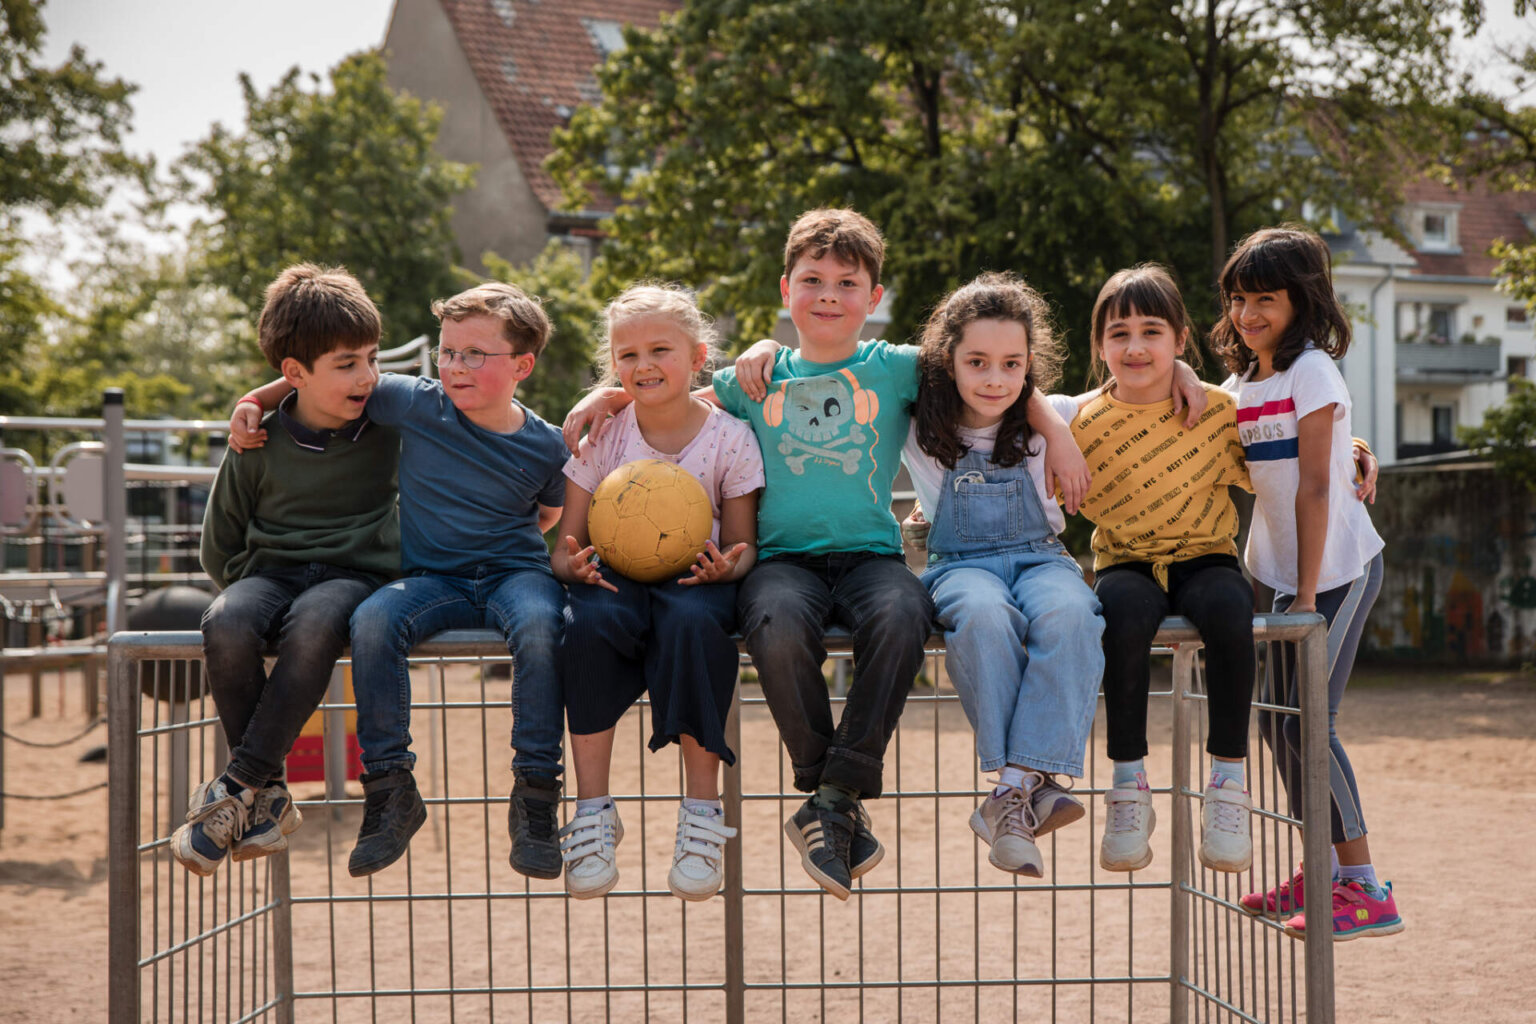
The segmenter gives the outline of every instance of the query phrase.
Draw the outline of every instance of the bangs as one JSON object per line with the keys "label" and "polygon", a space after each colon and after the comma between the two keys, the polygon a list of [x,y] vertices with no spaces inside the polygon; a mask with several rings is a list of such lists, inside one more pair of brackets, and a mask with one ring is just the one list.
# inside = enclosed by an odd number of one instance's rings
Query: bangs
{"label": "bangs", "polygon": [[1261,243],[1247,247],[1235,254],[1224,269],[1219,283],[1221,291],[1228,295],[1234,292],[1279,292],[1288,290],[1287,282],[1295,279],[1294,255],[1290,260],[1283,246]]}
{"label": "bangs", "polygon": [[1101,314],[1096,325],[1099,335],[1110,321],[1131,316],[1156,317],[1166,321],[1177,331],[1187,326],[1182,300],[1170,281],[1160,275],[1138,274],[1121,283],[1119,287],[1102,299]]}

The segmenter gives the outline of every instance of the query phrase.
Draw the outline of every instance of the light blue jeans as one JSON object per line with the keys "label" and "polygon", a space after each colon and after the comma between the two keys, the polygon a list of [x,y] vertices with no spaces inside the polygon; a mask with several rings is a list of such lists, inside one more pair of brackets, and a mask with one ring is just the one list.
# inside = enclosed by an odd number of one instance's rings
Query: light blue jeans
{"label": "light blue jeans", "polygon": [[1099,602],[1058,540],[1049,537],[999,554],[959,557],[932,564],[923,577],[936,605],[938,619],[946,631],[946,667],[974,731],[981,770],[994,772],[1006,763],[1080,777],[1104,665],[1101,641],[1103,626]]}
{"label": "light blue jeans", "polygon": [[370,773],[415,766],[409,729],[411,693],[407,656],[415,644],[445,629],[495,628],[503,634],[514,661],[512,692],[514,772],[530,771],[555,778],[560,775],[565,706],[557,659],[564,628],[564,590],[548,570],[480,570],[472,577],[420,574],[386,584],[358,607],[351,620],[354,687],[357,703],[357,734],[364,766]]}

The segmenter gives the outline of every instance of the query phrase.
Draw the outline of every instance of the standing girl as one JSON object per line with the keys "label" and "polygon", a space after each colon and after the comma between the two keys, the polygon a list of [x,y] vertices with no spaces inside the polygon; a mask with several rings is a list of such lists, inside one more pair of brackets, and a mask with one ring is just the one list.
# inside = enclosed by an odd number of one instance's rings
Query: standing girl
{"label": "standing girl", "polygon": [[[625,291],[604,310],[605,336],[598,362],[608,368],[604,383],[618,383],[632,399],[595,444],[588,438],[566,465],[566,501],[551,560],[554,575],[571,586],[561,661],[578,794],[576,813],[560,834],[567,892],[580,899],[608,893],[619,879],[614,855],[624,830],[609,790],[609,769],[616,722],[643,691],[650,693],[653,752],[674,741],[681,745],[686,779],[668,888],[681,899],[704,900],[723,884],[723,845],[736,831],[726,825],[719,796],[719,762],[735,763],[723,732],[736,684],[738,657],[734,640],[736,584],[755,560],[757,499],[765,478],[759,445],[747,424],[690,395],[690,387],[711,356],[711,329],[688,292],[672,286],[640,285]],[[588,512],[593,492],[609,472],[636,459],[662,459],[679,465],[701,481],[715,511],[715,532],[686,578],[653,584],[637,583],[595,563],[588,533]]]}
{"label": "standing girl", "polygon": [[[1353,501],[1350,396],[1333,360],[1343,356],[1351,340],[1350,322],[1333,289],[1329,251],[1320,237],[1305,229],[1284,227],[1261,230],[1241,241],[1219,278],[1225,314],[1212,333],[1213,347],[1234,375],[1227,386],[1239,394],[1239,428],[1257,500],[1245,558],[1252,576],[1275,590],[1274,611],[1318,611],[1328,622],[1331,827],[1334,850],[1333,931],[1336,939],[1392,934],[1404,930],[1388,883],[1380,883],[1371,862],[1357,783],[1333,725],[1367,617],[1381,587],[1384,545],[1361,502]],[[1301,757],[1299,717],[1268,714],[1260,717],[1261,734],[1274,751],[1296,817],[1301,809]],[[1300,869],[1288,883],[1243,897],[1242,906],[1252,913],[1290,913],[1304,904]],[[1299,707],[1294,664],[1285,659],[1266,676],[1264,701]],[[1287,932],[1303,935],[1306,921],[1300,912],[1287,922]]]}
{"label": "standing girl", "polygon": [[[1011,274],[985,274],[944,299],[926,324],[920,351],[921,381],[913,424],[903,454],[922,508],[930,511],[929,566],[923,576],[945,630],[948,671],[974,730],[982,770],[1000,772],[995,787],[969,819],[971,827],[990,847],[989,861],[1003,870],[1040,878],[1043,862],[1035,839],[1083,816],[1084,807],[1054,780],[1053,772],[1079,778],[1103,665],[1099,603],[1057,536],[1065,521],[1046,481],[1043,441],[1032,432],[1025,415],[1032,395],[1059,375],[1060,356],[1044,300]],[[1075,412],[1075,399],[1057,398],[1061,416]]]}
{"label": "standing girl", "polygon": [[1209,721],[1207,747],[1214,769],[1204,792],[1199,859],[1212,870],[1241,871],[1251,864],[1250,801],[1243,783],[1254,672],[1253,591],[1239,569],[1235,540],[1239,522],[1227,485],[1248,486],[1232,397],[1212,385],[1203,385],[1209,403],[1191,428],[1173,405],[1176,369],[1184,352],[1192,352],[1190,320],[1176,285],[1163,267],[1145,265],[1116,273],[1102,288],[1091,315],[1092,356],[1106,387],[1089,396],[1071,425],[1094,480],[1081,510],[1094,522],[1095,590],[1102,605],[1106,639],[1103,687],[1108,720],[1107,752],[1115,765],[1099,862],[1107,870],[1141,870],[1153,859],[1149,840],[1155,821],[1144,765],[1151,644],[1162,619],[1171,613],[1188,617],[1198,629],[1205,647]]}

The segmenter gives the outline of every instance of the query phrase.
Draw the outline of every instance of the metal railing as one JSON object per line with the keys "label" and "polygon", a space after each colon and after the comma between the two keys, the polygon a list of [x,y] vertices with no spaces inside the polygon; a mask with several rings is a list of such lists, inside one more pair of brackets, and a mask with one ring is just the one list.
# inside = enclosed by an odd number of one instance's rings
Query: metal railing
{"label": "metal railing", "polygon": [[[334,785],[294,786],[306,821],[283,854],[221,868],[207,880],[190,875],[168,856],[168,837],[182,818],[189,784],[220,772],[227,755],[211,700],[201,694],[198,634],[120,634],[110,642],[110,1014],[112,1021],[389,1020],[1011,1020],[1332,1021],[1332,935],[1324,930],[1301,942],[1285,936],[1281,919],[1240,913],[1238,896],[1285,880],[1304,859],[1309,913],[1329,920],[1326,650],[1320,616],[1258,616],[1259,645],[1299,644],[1308,819],[1304,850],[1271,761],[1255,735],[1249,761],[1255,855],[1252,871],[1224,876],[1199,867],[1195,826],[1205,765],[1198,637],[1185,620],[1167,619],[1158,642],[1174,644],[1170,687],[1154,691],[1152,772],[1159,829],[1150,868],[1126,875],[1097,867],[1105,757],[1093,739],[1080,795],[1089,806],[1088,818],[1043,840],[1047,876],[1035,882],[996,871],[964,823],[983,790],[970,729],[954,695],[940,686],[915,688],[886,758],[887,796],[866,804],[888,854],[846,905],[829,898],[805,876],[779,827],[801,800],[759,690],[744,682],[727,730],[739,764],[725,772],[726,819],[742,833],[727,846],[725,888],[717,899],[684,905],[664,885],[682,776],[675,752],[647,756],[645,708],[621,721],[613,787],[628,833],[619,849],[620,885],[603,900],[571,901],[559,881],[528,881],[506,865],[507,684],[488,681],[490,665],[509,661],[499,636],[483,632],[442,634],[417,648],[413,679],[418,779],[430,814],[403,861],[370,878],[351,879],[344,870],[363,802]],[[335,692],[322,707],[333,748],[346,709]],[[943,670],[937,636],[925,675],[938,684]],[[1158,742],[1172,731],[1171,756]]]}

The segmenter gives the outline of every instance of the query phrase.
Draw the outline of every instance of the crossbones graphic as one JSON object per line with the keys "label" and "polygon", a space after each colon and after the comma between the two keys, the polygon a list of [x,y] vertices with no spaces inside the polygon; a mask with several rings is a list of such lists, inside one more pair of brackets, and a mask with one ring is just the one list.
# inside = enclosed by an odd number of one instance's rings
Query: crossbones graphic
{"label": "crossbones graphic", "polygon": [[[778,445],[779,453],[788,457],[784,460],[794,475],[804,475],[804,462],[814,457],[825,458],[835,463],[841,463],[844,473],[850,475],[855,474],[863,452],[857,447],[842,451],[834,450],[847,444],[860,445],[864,444],[864,432],[858,424],[852,424],[848,437],[832,439],[825,447],[809,444],[792,436],[781,436]],[[802,451],[802,455],[791,455],[796,451]]]}

